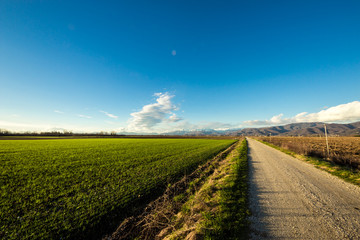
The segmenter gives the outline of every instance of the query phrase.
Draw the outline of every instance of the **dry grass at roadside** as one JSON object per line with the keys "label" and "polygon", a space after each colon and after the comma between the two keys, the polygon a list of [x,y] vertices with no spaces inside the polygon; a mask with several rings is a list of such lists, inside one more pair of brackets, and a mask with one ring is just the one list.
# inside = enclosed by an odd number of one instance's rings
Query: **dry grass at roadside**
{"label": "dry grass at roadside", "polygon": [[219,166],[200,189],[183,205],[181,211],[178,212],[173,219],[173,229],[165,229],[158,235],[159,239],[248,239],[248,224],[246,219],[249,214],[247,198],[247,174],[248,170],[247,155],[247,144],[245,139],[225,160],[221,162]]}
{"label": "dry grass at roadside", "polygon": [[325,171],[329,172],[331,174],[343,179],[356,185],[360,186],[360,170],[349,167],[350,166],[339,165],[333,162],[324,160],[324,159],[316,157],[306,156],[284,148],[275,145],[258,139],[258,140],[267,145],[283,152],[301,160],[308,162],[314,165],[318,168]]}
{"label": "dry grass at roadside", "polygon": [[356,169],[360,169],[360,137],[329,137],[329,156],[327,156],[326,141],[324,137],[258,137],[254,139],[256,139],[267,142],[279,147],[289,150],[298,154],[307,156],[312,157],[327,159],[337,164],[351,167]]}

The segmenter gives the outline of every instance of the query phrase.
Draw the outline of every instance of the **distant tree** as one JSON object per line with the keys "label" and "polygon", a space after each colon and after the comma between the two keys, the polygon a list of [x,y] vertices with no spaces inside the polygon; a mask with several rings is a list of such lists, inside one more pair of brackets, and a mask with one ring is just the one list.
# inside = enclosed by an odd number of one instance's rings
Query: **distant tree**
{"label": "distant tree", "polygon": [[6,136],[13,134],[9,131],[5,129],[0,129],[0,135],[5,136]]}
{"label": "distant tree", "polygon": [[64,130],[64,133],[62,133],[66,136],[73,136],[74,135],[72,131]]}

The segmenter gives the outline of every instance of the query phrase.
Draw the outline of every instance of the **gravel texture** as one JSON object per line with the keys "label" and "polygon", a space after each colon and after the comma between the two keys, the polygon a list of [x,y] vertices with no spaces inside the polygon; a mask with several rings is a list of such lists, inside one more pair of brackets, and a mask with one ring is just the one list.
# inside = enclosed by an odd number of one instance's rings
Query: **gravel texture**
{"label": "gravel texture", "polygon": [[254,140],[248,138],[249,148],[250,180],[250,207],[252,214],[250,218],[252,232],[251,239],[360,239],[360,188],[318,169],[313,166]]}

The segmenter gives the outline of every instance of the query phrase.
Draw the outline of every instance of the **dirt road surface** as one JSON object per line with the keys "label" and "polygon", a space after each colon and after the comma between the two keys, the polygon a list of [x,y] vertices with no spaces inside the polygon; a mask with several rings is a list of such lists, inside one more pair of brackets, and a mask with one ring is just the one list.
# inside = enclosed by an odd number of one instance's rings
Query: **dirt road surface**
{"label": "dirt road surface", "polygon": [[251,220],[251,239],[360,239],[360,188],[318,169],[313,166],[254,140],[248,138],[249,148],[250,178],[250,208],[252,212]]}

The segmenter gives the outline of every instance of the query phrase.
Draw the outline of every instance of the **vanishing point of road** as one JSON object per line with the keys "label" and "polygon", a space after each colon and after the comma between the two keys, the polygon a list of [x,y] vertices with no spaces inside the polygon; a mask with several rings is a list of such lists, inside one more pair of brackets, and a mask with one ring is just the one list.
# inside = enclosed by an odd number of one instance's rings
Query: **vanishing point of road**
{"label": "vanishing point of road", "polygon": [[316,168],[312,165],[292,157],[252,139],[248,139],[249,147],[250,181],[250,207],[252,214],[250,218],[251,226],[251,239],[360,239],[360,188]]}

